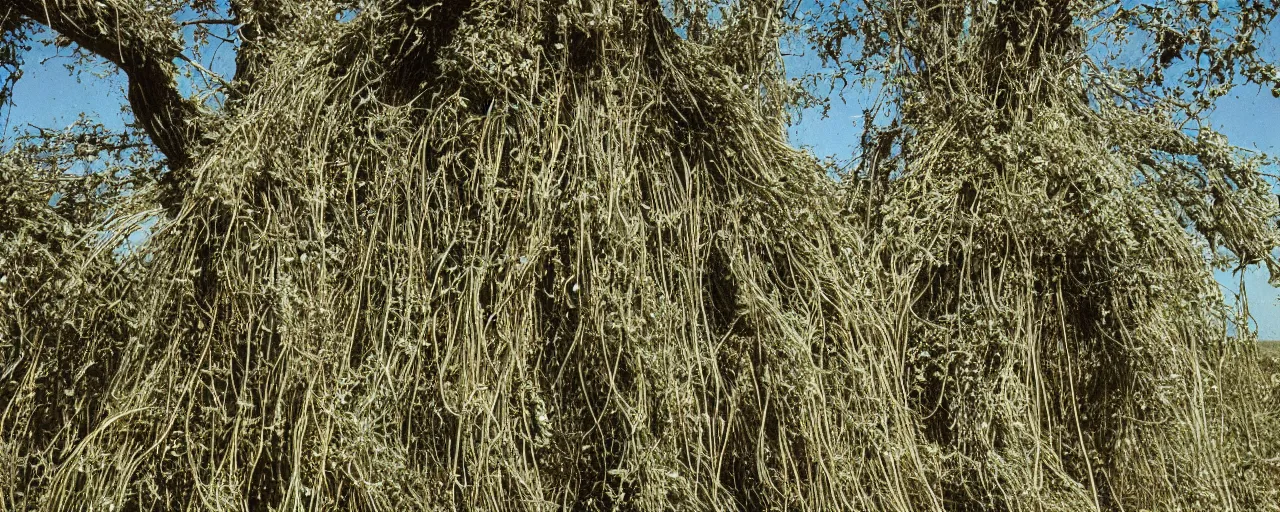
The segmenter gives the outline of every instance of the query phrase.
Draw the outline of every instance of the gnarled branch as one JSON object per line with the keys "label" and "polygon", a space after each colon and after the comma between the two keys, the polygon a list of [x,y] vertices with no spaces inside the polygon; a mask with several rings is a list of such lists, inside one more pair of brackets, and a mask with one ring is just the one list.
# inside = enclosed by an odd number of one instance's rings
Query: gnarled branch
{"label": "gnarled branch", "polygon": [[181,95],[174,77],[178,70],[172,61],[181,54],[182,45],[174,36],[177,30],[176,22],[163,13],[148,10],[143,2],[124,0],[9,0],[13,8],[22,16],[49,27],[88,51],[107,59],[124,71],[128,78],[128,99],[134,114],[153,142],[166,157],[171,168],[187,167],[192,163],[194,150],[199,141],[199,128],[196,121],[200,114],[197,104]]}

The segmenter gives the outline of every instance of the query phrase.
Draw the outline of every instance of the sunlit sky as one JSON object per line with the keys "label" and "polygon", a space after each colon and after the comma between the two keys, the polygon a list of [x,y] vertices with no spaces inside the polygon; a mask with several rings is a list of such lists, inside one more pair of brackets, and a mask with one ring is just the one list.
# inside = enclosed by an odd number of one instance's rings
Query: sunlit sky
{"label": "sunlit sky", "polygon": [[[33,126],[58,129],[71,125],[83,111],[109,128],[122,128],[127,121],[121,110],[126,103],[122,77],[103,64],[88,68],[88,72],[70,73],[65,67],[73,63],[68,50],[37,44],[26,57],[23,77],[15,87],[12,107],[0,121],[4,128],[3,141]],[[1280,155],[1280,100],[1263,91],[1241,89],[1222,101],[1209,118],[1233,144]],[[834,101],[828,118],[809,113],[792,131],[793,142],[799,146],[809,146],[819,155],[848,159],[855,150],[861,113],[868,98],[853,96],[845,103]],[[1280,340],[1280,289],[1268,286],[1266,272],[1254,267],[1240,275],[1227,271],[1219,272],[1215,275],[1229,298],[1236,296],[1242,276],[1247,292],[1248,302],[1261,339]],[[226,70],[231,56],[230,48],[224,48],[208,65],[215,70]]]}

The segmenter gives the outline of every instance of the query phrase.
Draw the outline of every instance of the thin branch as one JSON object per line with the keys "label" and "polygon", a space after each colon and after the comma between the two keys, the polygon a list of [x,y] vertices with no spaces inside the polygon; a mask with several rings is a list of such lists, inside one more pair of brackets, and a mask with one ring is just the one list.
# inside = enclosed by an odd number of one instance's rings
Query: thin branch
{"label": "thin branch", "polygon": [[233,19],[198,19],[196,20],[192,20],[181,22],[178,26],[185,27],[195,25],[238,25],[240,21]]}
{"label": "thin branch", "polygon": [[233,92],[237,91],[236,90],[235,86],[221,76],[207,69],[198,62],[182,53],[178,53],[177,57],[192,66],[206,76],[214,80],[224,87]]}

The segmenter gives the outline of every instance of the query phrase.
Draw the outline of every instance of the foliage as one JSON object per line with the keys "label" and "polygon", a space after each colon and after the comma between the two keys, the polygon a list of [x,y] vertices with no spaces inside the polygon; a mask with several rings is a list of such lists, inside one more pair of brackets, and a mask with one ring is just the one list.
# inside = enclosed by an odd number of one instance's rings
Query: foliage
{"label": "foliage", "polygon": [[26,29],[25,25],[11,9],[0,14],[0,74],[0,106],[0,110],[9,103],[14,84],[21,76],[20,66],[22,53],[26,48]]}
{"label": "foliage", "polygon": [[[708,510],[1272,510],[1280,506],[1280,388],[1248,337],[1228,338],[1226,309],[1209,272],[1216,246],[1275,269],[1277,207],[1259,173],[1269,161],[1238,152],[1209,130],[1190,132],[1181,123],[1197,114],[1153,77],[1132,86],[1152,101],[1120,102],[1106,80],[1119,70],[1091,60],[1088,23],[1146,27],[1148,18],[1098,13],[1099,2],[818,2],[817,46],[849,73],[882,72],[891,122],[869,128],[861,166],[840,180],[785,140],[785,112],[804,96],[783,78],[778,41],[805,20],[779,2],[475,0],[464,2],[367,2],[350,22],[335,14],[349,6],[316,1],[279,2],[271,13],[238,3],[246,28],[278,37],[249,39],[223,111],[175,110],[194,116],[183,130],[146,129],[199,156],[157,170],[131,143],[88,128],[37,136],[0,158],[0,269],[0,344],[0,454],[32,463],[0,465],[0,501],[6,509],[416,510],[465,509]],[[1238,47],[1221,73],[1189,72],[1187,80],[1259,79],[1266,65]],[[80,155],[118,146],[113,163],[70,172]],[[154,221],[154,232],[141,247],[115,249]],[[842,40],[866,36],[851,58]]]}

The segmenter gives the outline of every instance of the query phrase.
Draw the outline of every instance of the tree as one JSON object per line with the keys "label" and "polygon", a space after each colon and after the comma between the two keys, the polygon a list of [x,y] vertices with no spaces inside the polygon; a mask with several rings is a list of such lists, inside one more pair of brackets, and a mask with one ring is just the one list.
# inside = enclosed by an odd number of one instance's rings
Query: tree
{"label": "tree", "polygon": [[[1261,509],[1276,503],[1280,430],[1266,408],[1280,405],[1249,344],[1228,337],[1225,311],[1209,270],[1218,245],[1242,262],[1275,266],[1277,208],[1261,175],[1264,159],[1245,157],[1207,130],[1184,129],[1232,81],[1275,84],[1274,70],[1257,53],[1256,37],[1277,11],[1258,1],[1219,12],[1215,4],[1011,1],[813,2],[807,19],[789,2],[479,0],[148,2],[137,0],[14,0],[3,19],[6,48],[18,49],[39,24],[123,70],[140,134],[108,134],[92,126],[38,134],[0,158],[4,189],[0,290],[0,455],[0,498],[8,509],[745,509]],[[840,179],[785,140],[786,112],[804,97],[783,74],[778,41],[799,34],[847,75],[881,73],[892,121],[867,128],[862,163]],[[236,73],[216,86],[225,106],[215,109],[177,85],[184,49],[172,36],[182,23],[236,26]],[[1154,70],[1124,69],[1092,54],[1102,30],[1152,36]],[[112,168],[68,180],[66,168],[103,148]],[[157,221],[145,244],[121,247],[129,233]],[[0,66],[20,67],[19,51],[9,51]],[[1188,47],[1203,56],[1179,69]],[[161,159],[138,145],[144,133]]]}

